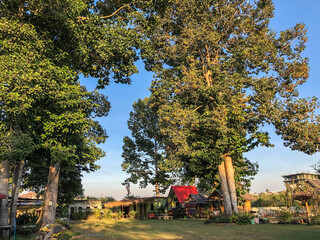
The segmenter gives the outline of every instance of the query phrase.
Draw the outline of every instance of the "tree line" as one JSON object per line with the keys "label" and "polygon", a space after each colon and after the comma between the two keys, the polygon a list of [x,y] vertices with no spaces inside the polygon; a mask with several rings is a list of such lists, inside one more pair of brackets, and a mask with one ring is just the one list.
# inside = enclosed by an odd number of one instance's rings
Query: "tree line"
{"label": "tree line", "polygon": [[249,187],[250,179],[257,171],[257,165],[244,158],[243,154],[258,146],[271,146],[269,135],[262,126],[272,123],[288,147],[311,154],[319,150],[319,117],[314,110],[319,106],[317,98],[299,99],[298,87],[306,81],[309,75],[308,59],[302,56],[307,39],[305,26],[300,24],[277,34],[269,27],[269,21],[273,17],[274,7],[271,0],[260,0],[253,3],[242,0],[191,1],[175,0],[143,0],[85,1],[9,0],[0,2],[0,96],[1,102],[0,121],[0,192],[11,196],[11,207],[6,199],[2,200],[0,225],[8,225],[15,215],[17,196],[22,182],[25,187],[43,191],[45,199],[41,220],[42,224],[54,223],[59,188],[61,200],[69,190],[61,191],[72,183],[81,192],[81,171],[93,171],[100,167],[94,163],[104,156],[104,151],[97,146],[108,138],[106,132],[95,118],[107,116],[110,106],[106,96],[102,95],[96,90],[89,92],[79,81],[79,74],[97,79],[97,89],[106,87],[110,82],[130,84],[130,76],[138,71],[134,63],[140,58],[144,61],[146,70],[155,72],[150,98],[136,101],[128,123],[133,136],[124,138],[123,169],[131,174],[128,181],[138,183],[143,187],[150,183],[155,185],[157,195],[164,191],[172,182],[173,175],[182,181],[197,181],[204,187],[219,185],[222,189],[226,214],[237,211],[237,189]]}

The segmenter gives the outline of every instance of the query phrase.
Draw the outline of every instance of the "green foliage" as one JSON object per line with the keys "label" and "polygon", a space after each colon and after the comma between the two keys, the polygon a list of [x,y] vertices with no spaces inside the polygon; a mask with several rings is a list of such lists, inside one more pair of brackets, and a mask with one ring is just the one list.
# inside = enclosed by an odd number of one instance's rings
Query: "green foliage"
{"label": "green foliage", "polygon": [[56,218],[55,220],[55,224],[59,224],[68,229],[72,228],[71,227],[69,223],[69,220],[66,218],[67,219],[63,218]]}
{"label": "green foliage", "polygon": [[39,218],[39,217],[36,211],[27,211],[17,216],[16,220],[16,224],[19,225],[32,225],[36,224]]}
{"label": "green foliage", "polygon": [[[152,51],[145,55],[147,67],[153,70],[156,78],[152,85],[151,101],[155,103],[158,110],[160,131],[164,138],[166,157],[164,169],[181,173],[187,179],[204,179],[212,180],[217,173],[217,167],[223,160],[222,156],[226,154],[230,155],[234,165],[239,166],[236,170],[237,181],[241,183],[241,177],[249,177],[244,187],[248,188],[251,176],[256,173],[256,168],[243,158],[243,154],[259,146],[271,147],[269,134],[262,128],[266,124],[274,124],[277,134],[282,136],[286,146],[310,154],[319,150],[319,116],[315,116],[315,109],[319,105],[316,98],[308,99],[298,98],[298,87],[306,81],[309,75],[308,59],[302,55],[307,40],[305,24],[297,24],[293,27],[277,34],[268,26],[274,13],[274,6],[271,0],[265,1],[231,1],[223,0],[216,2],[206,0],[201,2],[194,0],[189,1],[179,0],[176,1],[163,1],[149,8],[149,16],[141,27],[150,40]],[[249,167],[254,167],[252,171],[244,172]]]}
{"label": "green foliage", "polygon": [[234,213],[233,215],[229,216],[222,215],[216,216],[210,216],[209,220],[206,221],[206,223],[237,223],[238,225],[242,225],[251,224],[251,220],[253,219],[252,215],[248,213]]}
{"label": "green foliage", "polygon": [[259,195],[258,199],[253,202],[252,203],[252,207],[281,207],[288,206],[288,204],[287,193],[284,191],[277,193],[267,193],[259,194]]}
{"label": "green foliage", "polygon": [[16,233],[20,235],[27,235],[38,232],[39,230],[39,226],[35,225],[25,225],[23,226],[17,226]]}
{"label": "green foliage", "polygon": [[113,218],[117,220],[121,220],[124,216],[125,212],[119,211],[118,212],[114,212],[113,217]]}
{"label": "green foliage", "polygon": [[80,212],[74,212],[72,213],[70,218],[73,220],[85,220],[87,218],[88,214],[89,213],[84,212],[78,213]]}
{"label": "green foliage", "polygon": [[94,209],[93,213],[90,215],[90,218],[99,219],[101,219],[102,215],[102,213],[100,209]]}
{"label": "green foliage", "polygon": [[294,215],[293,214],[290,210],[281,210],[278,215],[278,217],[279,223],[284,224],[292,223]]}
{"label": "green foliage", "polygon": [[238,214],[234,213],[230,218],[230,221],[238,224],[239,225],[251,224],[251,222],[252,218],[253,218],[251,214],[247,213]]}
{"label": "green foliage", "polygon": [[173,214],[173,218],[176,219],[183,218],[185,217],[185,213],[183,209],[179,206],[178,206],[174,209]]}
{"label": "green foliage", "polygon": [[310,223],[314,225],[320,225],[320,215],[318,210],[317,212],[313,213],[313,215],[311,217],[311,222]]}
{"label": "green foliage", "polygon": [[129,219],[136,219],[137,217],[137,212],[132,210],[133,211],[130,211],[128,215]]}
{"label": "green foliage", "polygon": [[162,136],[161,136],[158,123],[158,117],[156,111],[152,107],[152,101],[151,103],[148,97],[142,100],[140,99],[132,105],[134,110],[130,113],[130,117],[128,121],[128,128],[130,129],[133,139],[126,136],[123,140],[124,143],[122,156],[124,160],[121,166],[123,170],[127,172],[130,176],[124,184],[131,182],[135,184],[139,182],[140,187],[144,188],[149,184],[156,186],[160,189],[156,189],[156,194],[164,193],[172,183],[169,174],[164,170],[161,167],[164,161],[162,154],[164,147],[161,143]]}
{"label": "green foliage", "polygon": [[102,212],[102,217],[106,219],[112,219],[112,211],[111,211],[108,209],[103,209]]}

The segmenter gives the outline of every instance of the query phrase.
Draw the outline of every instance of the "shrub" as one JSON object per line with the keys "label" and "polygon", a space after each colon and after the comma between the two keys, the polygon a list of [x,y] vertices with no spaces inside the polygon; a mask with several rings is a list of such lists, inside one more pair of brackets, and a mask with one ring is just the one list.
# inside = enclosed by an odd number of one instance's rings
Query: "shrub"
{"label": "shrub", "polygon": [[314,214],[311,218],[311,222],[310,223],[314,225],[320,225],[320,214]]}
{"label": "shrub", "polygon": [[235,213],[231,216],[226,216],[222,215],[216,216],[210,216],[209,220],[206,221],[206,223],[236,223],[239,225],[251,224],[252,215],[247,213]]}
{"label": "shrub", "polygon": [[85,212],[77,213],[79,212],[73,212],[71,215],[71,219],[74,220],[83,220],[87,218],[87,213]]}
{"label": "shrub", "polygon": [[36,211],[29,212],[27,211],[19,215],[18,216],[16,219],[16,224],[19,225],[27,225],[36,224],[37,220],[38,222],[39,217],[36,212]]}
{"label": "shrub", "polygon": [[278,216],[279,224],[283,224],[292,223],[293,217],[293,215],[291,211],[285,210],[281,210],[283,211],[280,211]]}
{"label": "shrub", "polygon": [[112,213],[112,218],[116,220],[121,220],[123,218],[124,214],[125,213],[121,211],[117,211],[119,212]]}
{"label": "shrub", "polygon": [[113,218],[112,217],[112,211],[111,211],[108,209],[103,209],[102,212],[102,218],[109,219]]}
{"label": "shrub", "polygon": [[180,206],[176,208],[173,212],[173,218],[175,219],[180,218],[184,218],[185,214],[182,208]]}
{"label": "shrub", "polygon": [[130,220],[131,219],[135,219],[137,215],[137,212],[135,211],[130,211],[128,216]]}
{"label": "shrub", "polygon": [[33,233],[38,232],[39,228],[37,225],[27,225],[23,226],[17,226],[16,231],[16,233],[23,235],[28,235]]}
{"label": "shrub", "polygon": [[56,224],[59,224],[68,229],[69,229],[71,228],[69,224],[70,224],[69,219],[65,218],[56,218],[55,221]]}
{"label": "shrub", "polygon": [[91,213],[90,214],[90,218],[95,219],[101,219],[102,217],[102,211],[99,209],[93,209],[95,210]]}

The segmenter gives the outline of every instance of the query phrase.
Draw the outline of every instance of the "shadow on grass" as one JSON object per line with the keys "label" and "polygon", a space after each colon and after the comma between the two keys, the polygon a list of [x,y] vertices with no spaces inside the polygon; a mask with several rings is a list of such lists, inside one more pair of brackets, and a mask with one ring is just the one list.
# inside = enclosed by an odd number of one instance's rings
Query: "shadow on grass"
{"label": "shadow on grass", "polygon": [[264,224],[266,225],[225,226],[209,225],[205,225],[203,220],[123,220],[119,221],[111,220],[86,220],[72,223],[72,230],[76,232],[81,232],[82,236],[77,239],[98,239],[157,239],[180,239],[193,240],[200,239],[223,240],[229,240],[233,239],[246,240],[261,239],[269,240],[278,239],[284,240],[289,239],[295,240],[308,239],[306,240],[320,239],[320,226],[290,225]]}

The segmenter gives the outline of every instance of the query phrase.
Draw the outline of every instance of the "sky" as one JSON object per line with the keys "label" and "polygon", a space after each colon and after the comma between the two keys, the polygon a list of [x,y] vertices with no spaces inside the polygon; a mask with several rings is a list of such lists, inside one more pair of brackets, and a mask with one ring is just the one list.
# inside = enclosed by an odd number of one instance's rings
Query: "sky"
{"label": "sky", "polygon": [[[82,181],[86,196],[94,196],[98,197],[111,196],[117,199],[122,199],[127,193],[125,188],[121,183],[129,176],[121,170],[122,157],[121,159],[123,141],[123,136],[130,136],[130,132],[127,127],[127,121],[132,110],[132,105],[137,99],[146,97],[150,95],[149,89],[154,73],[145,71],[142,62],[137,62],[139,73],[132,76],[132,85],[122,85],[113,83],[100,92],[107,95],[112,107],[107,117],[99,119],[100,123],[106,129],[108,136],[106,143],[99,146],[106,152],[106,157],[96,162],[101,166],[100,170],[89,174],[85,173]],[[271,22],[270,27],[277,32],[293,27],[297,23],[302,23],[306,24],[308,31],[308,38],[307,47],[304,52],[304,56],[309,58],[310,76],[306,83],[299,88],[300,96],[305,97],[315,96],[320,98],[320,30],[319,18],[320,1],[316,0],[274,0],[275,8],[275,15]],[[276,146],[273,148],[260,147],[244,155],[250,160],[259,164],[259,171],[252,182],[252,186],[250,192],[262,192],[267,189],[270,191],[279,191],[285,189],[281,175],[304,171],[305,172],[313,172],[312,166],[320,160],[320,153],[310,156],[303,153],[291,150],[283,146],[283,142],[279,136],[275,135],[273,127],[268,127],[271,137],[271,142]],[[137,186],[131,184],[131,191],[134,195],[143,197],[155,195],[154,194],[152,185],[143,190]],[[93,90],[97,84],[97,80],[90,78],[81,78],[81,83],[85,85],[89,90]]]}

